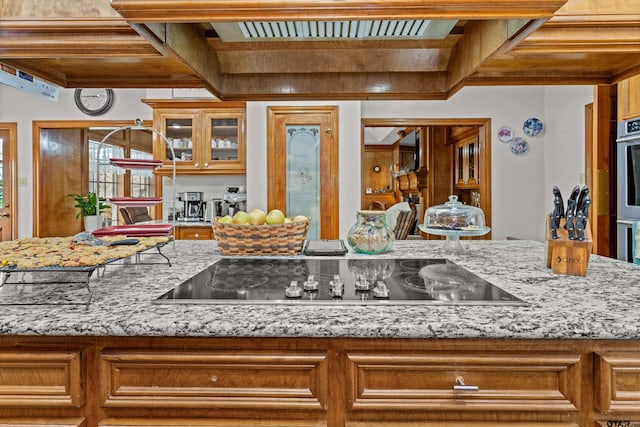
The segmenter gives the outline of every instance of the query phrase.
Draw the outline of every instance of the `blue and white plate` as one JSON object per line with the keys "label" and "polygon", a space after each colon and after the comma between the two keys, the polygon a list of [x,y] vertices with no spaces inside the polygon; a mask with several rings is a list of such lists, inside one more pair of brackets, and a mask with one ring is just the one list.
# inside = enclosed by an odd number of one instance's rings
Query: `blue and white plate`
{"label": "blue and white plate", "polygon": [[511,144],[510,147],[513,154],[518,155],[524,154],[528,149],[528,143],[525,139],[517,136]]}
{"label": "blue and white plate", "polygon": [[524,121],[523,130],[526,135],[532,137],[540,134],[543,132],[544,128],[543,122],[536,118],[530,118]]}

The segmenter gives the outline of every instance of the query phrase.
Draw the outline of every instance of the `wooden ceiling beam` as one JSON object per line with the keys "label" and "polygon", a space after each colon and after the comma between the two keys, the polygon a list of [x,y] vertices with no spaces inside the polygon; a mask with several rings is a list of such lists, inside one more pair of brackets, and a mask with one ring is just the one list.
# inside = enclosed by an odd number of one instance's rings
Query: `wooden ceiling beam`
{"label": "wooden ceiling beam", "polygon": [[[198,24],[168,23],[156,25],[152,23],[148,25],[138,25],[134,27],[139,31],[148,33],[147,39],[162,49],[164,53],[170,55],[185,64],[203,79],[204,86],[215,96],[219,96],[219,88],[222,84],[222,77],[216,52],[208,45],[203,27]],[[148,35],[153,35],[154,40]]]}
{"label": "wooden ceiling beam", "polygon": [[341,51],[337,51],[333,49],[321,49],[323,50],[301,51],[224,51],[218,53],[223,73],[235,74],[254,73],[309,73],[307,74],[346,72],[419,72],[446,71],[451,49],[352,49]]}
{"label": "wooden ceiling beam", "polygon": [[149,43],[146,39],[135,32],[125,20],[97,19],[80,20],[58,19],[47,19],[38,21],[30,20],[8,20],[0,21],[0,57],[27,58],[75,57],[79,56],[88,57],[120,56],[151,57],[161,55]]}
{"label": "wooden ceiling beam", "polygon": [[308,74],[259,74],[225,75],[221,98],[225,100],[264,100],[297,99],[348,100],[397,99],[422,99],[441,100],[446,99],[445,72],[423,73],[319,73],[311,78]]}
{"label": "wooden ceiling beam", "polygon": [[508,51],[520,40],[542,24],[543,20],[529,21],[491,20],[487,21],[469,21],[465,27],[465,35],[455,48],[448,66],[447,85],[451,91],[457,91],[463,84],[466,78],[471,75],[486,61],[495,54]]}
{"label": "wooden ceiling beam", "polygon": [[215,21],[220,22],[261,20],[297,20],[314,19],[318,20],[351,19],[397,19],[401,18],[414,19],[463,19],[548,18],[558,9],[565,4],[567,0],[376,0],[248,0],[244,1],[224,0],[189,0],[167,2],[163,0],[111,0],[111,6],[121,15],[130,22],[200,22]]}

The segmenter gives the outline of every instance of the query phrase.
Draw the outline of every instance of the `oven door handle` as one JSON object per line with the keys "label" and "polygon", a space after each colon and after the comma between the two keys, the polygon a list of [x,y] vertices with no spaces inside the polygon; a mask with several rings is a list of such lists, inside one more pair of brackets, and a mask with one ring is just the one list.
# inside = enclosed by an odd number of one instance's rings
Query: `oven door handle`
{"label": "oven door handle", "polygon": [[634,134],[632,135],[622,136],[616,139],[617,144],[618,143],[633,143],[640,142],[640,135],[638,134]]}
{"label": "oven door handle", "polygon": [[617,221],[616,219],[616,223],[622,225],[633,225],[634,221],[628,220],[622,220],[618,219]]}

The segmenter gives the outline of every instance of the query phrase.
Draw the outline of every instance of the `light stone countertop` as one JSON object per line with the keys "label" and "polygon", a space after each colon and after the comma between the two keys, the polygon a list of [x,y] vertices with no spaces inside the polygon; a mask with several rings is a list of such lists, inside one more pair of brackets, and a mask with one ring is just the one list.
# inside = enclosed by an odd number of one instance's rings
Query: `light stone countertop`
{"label": "light stone countertop", "polygon": [[[175,241],[166,245],[161,251],[171,259],[172,267],[156,255],[142,255],[140,265],[110,265],[89,281],[93,296],[87,308],[89,294],[84,284],[45,285],[7,284],[0,290],[0,335],[7,335],[252,337],[468,338],[640,339],[640,266],[592,255],[586,277],[555,275],[545,265],[544,244],[531,241],[484,241],[462,242],[470,249],[467,255],[445,257],[531,304],[527,306],[485,306],[387,305],[365,306],[153,304],[153,300],[208,266],[219,258],[216,241]],[[396,243],[393,251],[375,257],[385,258],[404,257],[444,258],[442,241],[409,240]],[[16,300],[30,305],[7,305]],[[345,257],[366,257],[349,252]],[[13,273],[10,280],[20,280],[19,274]]]}

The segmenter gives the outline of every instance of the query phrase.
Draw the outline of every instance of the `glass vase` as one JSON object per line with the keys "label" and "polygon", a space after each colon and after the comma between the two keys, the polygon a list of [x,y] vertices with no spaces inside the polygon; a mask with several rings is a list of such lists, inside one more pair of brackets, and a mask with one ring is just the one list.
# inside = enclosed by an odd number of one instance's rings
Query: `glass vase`
{"label": "glass vase", "polygon": [[377,254],[385,252],[391,249],[395,241],[395,236],[393,232],[386,222],[386,213],[383,211],[363,210],[356,213],[356,222],[350,229],[347,235],[347,240],[350,246],[357,252],[367,254]]}

